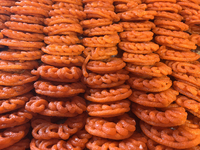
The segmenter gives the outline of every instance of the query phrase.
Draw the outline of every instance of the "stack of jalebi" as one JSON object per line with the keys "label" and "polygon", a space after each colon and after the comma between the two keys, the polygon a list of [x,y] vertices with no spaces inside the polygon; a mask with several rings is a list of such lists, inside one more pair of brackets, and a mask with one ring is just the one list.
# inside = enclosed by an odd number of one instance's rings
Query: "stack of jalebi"
{"label": "stack of jalebi", "polygon": [[181,12],[180,10],[180,14],[183,18],[183,21],[189,26],[189,30],[187,30],[191,33],[198,34],[200,34],[200,28],[199,30],[200,20],[200,5],[199,7],[200,1],[196,0],[177,0],[177,4],[179,4],[182,8]]}
{"label": "stack of jalebi", "polygon": [[[10,19],[10,13],[11,15],[10,11],[10,7],[15,5],[15,0],[0,0],[0,39],[3,39],[3,34],[1,32],[2,29],[6,28],[6,27],[4,23]],[[5,47],[1,44],[0,45],[0,49],[3,48]]]}
{"label": "stack of jalebi", "polygon": [[[196,87],[198,90],[198,76],[200,75],[197,70],[198,70],[200,65],[197,61],[200,57],[199,55],[191,51],[192,49],[196,49],[195,43],[190,40],[190,35],[186,31],[190,28],[185,23],[181,22],[183,17],[178,14],[182,12],[182,5],[185,5],[186,2],[176,2],[176,0],[145,0],[145,3],[147,3],[148,10],[153,10],[157,11],[154,22],[156,26],[153,30],[154,34],[156,35],[155,40],[161,46],[157,52],[156,52],[169,68],[170,67],[172,70],[171,76],[176,79],[173,83],[173,89],[170,88],[171,92],[169,93],[163,93],[159,95],[154,95],[148,96],[146,95],[142,96],[138,93],[135,97],[147,98],[152,102],[147,104],[154,106],[152,104],[156,101],[160,103],[163,98],[166,99],[164,105],[160,108],[149,108],[145,106],[133,106],[133,112],[142,120],[140,126],[143,132],[149,139],[147,145],[150,150],[161,149],[186,149],[191,148],[197,146],[200,142],[200,133],[199,122],[194,122],[194,116],[192,116],[192,119],[188,117],[187,108],[182,104],[189,106],[193,103],[187,104],[182,101],[187,101],[187,98],[178,94],[191,95],[197,99],[200,99],[198,96],[198,91],[195,91],[192,86]],[[150,82],[146,82],[145,85],[150,85]],[[159,85],[158,81],[155,85]],[[138,104],[142,104],[141,100]],[[186,93],[189,91],[190,93]],[[174,94],[172,97],[172,93]]]}
{"label": "stack of jalebi", "polygon": [[[38,13],[45,14],[44,23],[46,26],[40,30],[45,33],[44,41],[47,45],[45,48],[43,44],[42,50],[45,54],[41,58],[42,64],[35,70],[31,71],[32,75],[41,77],[38,81],[34,83],[35,92],[38,94],[31,98],[29,102],[27,102],[25,107],[28,111],[38,114],[31,122],[33,138],[31,142],[31,150],[62,149],[68,149],[72,150],[78,148],[83,149],[90,136],[87,132],[81,129],[84,128],[87,116],[84,112],[86,109],[86,103],[84,99],[77,95],[85,92],[86,86],[81,83],[80,80],[82,76],[82,72],[80,68],[84,61],[84,57],[79,56],[85,48],[80,44],[80,40],[78,36],[82,34],[83,31],[79,21],[84,19],[87,15],[83,12],[82,1],[80,0],[39,0],[49,3],[46,11],[43,3],[43,10],[36,10],[32,13]],[[76,143],[76,140],[84,141]]]}
{"label": "stack of jalebi", "polygon": [[[86,14],[87,20],[82,21],[81,24],[84,29],[83,33],[84,37],[82,42],[85,47],[84,54],[87,57],[83,65],[83,75],[82,82],[89,88],[86,92],[85,97],[88,101],[90,101],[87,107],[88,114],[91,116],[87,119],[85,128],[87,132],[94,136],[87,145],[87,148],[91,150],[101,147],[102,145],[98,142],[104,144],[104,140],[112,145],[113,141],[111,140],[122,140],[130,137],[130,140],[134,140],[134,137],[131,137],[135,130],[135,120],[125,113],[130,111],[130,101],[126,99],[131,95],[132,92],[129,85],[125,85],[125,81],[129,79],[128,71],[124,70],[125,64],[121,58],[117,58],[116,55],[118,54],[117,45],[120,41],[118,33],[123,31],[122,25],[117,23],[120,19],[118,15],[114,11],[113,0],[83,0],[84,6],[85,4],[84,11]],[[125,147],[130,145],[128,141],[121,144]],[[120,147],[118,141],[116,147]]]}
{"label": "stack of jalebi", "polygon": [[0,52],[0,126],[1,132],[0,145],[0,149],[9,149],[24,150],[28,148],[30,141],[25,136],[28,134],[30,125],[28,122],[32,119],[33,113],[28,111],[24,109],[25,103],[33,96],[30,91],[34,88],[32,83],[39,78],[39,75],[32,75],[31,70],[38,67],[38,61],[41,57],[42,54],[41,47],[45,45],[43,41],[44,36],[43,33],[43,28],[44,18],[48,16],[49,3],[42,4],[42,1],[37,1],[21,0],[17,1],[13,0],[0,0],[0,19],[1,23],[0,27],[1,31],[0,36],[0,45],[8,46]]}

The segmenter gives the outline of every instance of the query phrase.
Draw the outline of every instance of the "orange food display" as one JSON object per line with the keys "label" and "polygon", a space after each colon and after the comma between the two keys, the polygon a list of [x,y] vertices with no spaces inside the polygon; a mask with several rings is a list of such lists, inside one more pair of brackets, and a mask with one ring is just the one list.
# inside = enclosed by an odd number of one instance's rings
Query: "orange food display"
{"label": "orange food display", "polygon": [[132,94],[132,90],[131,90],[129,85],[122,85],[109,89],[93,89],[87,90],[84,97],[88,100],[94,102],[102,103],[111,102],[122,100],[127,98]]}
{"label": "orange food display", "polygon": [[172,84],[172,82],[169,77],[165,76],[164,77],[156,78],[147,79],[136,77],[132,76],[134,77],[130,77],[130,80],[129,78],[128,82],[132,88],[139,90],[150,92],[160,92],[166,90],[170,88]]}
{"label": "orange food display", "polygon": [[81,130],[71,137],[66,141],[61,140],[57,139],[45,140],[40,140],[32,139],[31,143],[30,144],[30,149],[32,150],[36,150],[50,149],[56,148],[57,149],[73,149],[71,150],[80,149],[84,149],[87,143],[91,137],[92,136],[85,131],[86,130]]}
{"label": "orange food display", "polygon": [[84,93],[86,88],[85,85],[79,82],[71,83],[72,84],[55,83],[43,81],[38,81],[34,83],[34,86],[36,93],[43,95],[54,97],[68,97],[76,95],[80,93]]}
{"label": "orange food display", "polygon": [[125,69],[127,70],[133,74],[137,76],[148,77],[161,77],[165,75],[169,75],[172,74],[172,69],[165,64],[161,62],[158,62],[156,63],[152,66],[144,65],[146,66],[140,66],[129,63],[127,63],[127,65]]}
{"label": "orange food display", "polygon": [[113,117],[121,115],[125,113],[125,112],[129,112],[130,108],[130,101],[126,100],[122,100],[120,101],[115,102],[100,104],[94,103],[90,103],[87,107],[88,114],[91,116],[104,117]]}
{"label": "orange food display", "polygon": [[[158,143],[169,147],[182,149],[189,148],[195,146],[197,146],[199,142],[199,136],[200,132],[199,128],[199,124],[197,124],[193,121],[186,121],[186,124],[176,127],[171,128],[163,127],[162,128],[149,125],[147,123],[141,122],[140,124],[141,130],[142,128],[143,133],[151,139]],[[184,143],[183,140],[180,140],[180,139],[184,139]],[[158,134],[161,133],[163,134]],[[169,140],[170,139],[172,140]]]}
{"label": "orange food display", "polygon": [[[69,139],[70,136],[76,133],[84,127],[86,118],[86,114],[84,113],[76,117],[66,119],[64,123],[60,124],[53,123],[47,120],[37,119],[33,119],[31,124],[33,128],[32,133],[33,137],[40,140],[44,140],[57,139],[61,139],[65,140]],[[55,130],[51,132],[47,132],[54,127]]]}
{"label": "orange food display", "polygon": [[124,139],[130,137],[135,130],[135,126],[136,124],[134,119],[130,117],[126,114],[113,118],[107,119],[109,120],[99,118],[95,118],[91,117],[87,118],[86,124],[85,127],[86,131],[92,135],[110,139],[119,140]]}
{"label": "orange food display", "polygon": [[143,106],[136,104],[133,103],[132,106],[132,112],[139,118],[143,121],[149,124],[150,125],[162,127],[170,127],[182,125],[186,122],[187,117],[187,113],[184,108],[179,106],[175,104],[170,104],[168,107],[164,108],[157,109],[149,107]]}
{"label": "orange food display", "polygon": [[32,97],[29,102],[27,102],[25,107],[28,111],[41,114],[42,115],[48,116],[67,117],[73,117],[83,113],[85,110],[86,112],[86,103],[84,99],[78,96],[77,96],[70,98],[62,98],[58,99],[42,96],[34,96],[36,97]]}
{"label": "orange food display", "polygon": [[166,90],[161,92],[154,93],[150,93],[134,90],[132,94],[132,95],[128,98],[132,101],[141,105],[149,107],[156,107],[161,108],[169,106],[169,105],[177,99],[177,94],[178,96],[179,92],[171,88],[170,88]]}
{"label": "orange food display", "polygon": [[26,124],[18,126],[5,129],[1,131],[0,136],[0,141],[1,145],[0,148],[3,149],[13,145],[14,144],[18,142],[26,136],[28,132],[30,126],[27,122]]}

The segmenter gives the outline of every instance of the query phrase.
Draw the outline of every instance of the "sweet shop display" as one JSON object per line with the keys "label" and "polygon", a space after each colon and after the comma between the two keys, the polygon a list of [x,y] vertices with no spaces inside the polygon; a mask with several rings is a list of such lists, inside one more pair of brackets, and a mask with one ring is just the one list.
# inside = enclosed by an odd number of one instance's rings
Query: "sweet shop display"
{"label": "sweet shop display", "polygon": [[0,0],[0,150],[180,150],[200,150],[200,53],[199,49],[200,43],[200,0],[195,0]]}

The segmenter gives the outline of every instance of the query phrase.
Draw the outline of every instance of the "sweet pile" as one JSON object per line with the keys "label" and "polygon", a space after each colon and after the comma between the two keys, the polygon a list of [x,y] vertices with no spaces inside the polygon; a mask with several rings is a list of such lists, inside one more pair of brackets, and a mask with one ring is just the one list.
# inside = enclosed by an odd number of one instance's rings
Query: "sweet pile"
{"label": "sweet pile", "polygon": [[197,49],[196,45],[200,46],[199,17],[200,8],[198,0],[0,0],[0,122],[0,149],[7,150],[24,150],[28,149],[35,150],[81,150],[85,149],[94,150],[171,150],[180,149],[189,150],[200,149],[200,55],[196,53]]}
{"label": "sweet pile", "polygon": [[[38,114],[31,120],[32,132],[33,138],[30,145],[31,150],[39,149],[41,150],[49,148],[60,149],[70,149],[77,148],[82,149],[86,143],[90,136],[86,131],[82,130],[84,128],[87,115],[83,112],[86,111],[86,103],[84,99],[77,95],[85,92],[86,87],[80,81],[82,74],[80,67],[85,59],[78,55],[80,55],[84,49],[79,40],[78,35],[83,33],[82,28],[78,22],[86,17],[83,11],[82,2],[78,1],[68,0],[66,3],[61,0],[53,0],[50,6],[52,9],[48,12],[49,17],[44,20],[46,26],[43,30],[47,36],[44,38],[44,42],[49,45],[42,47],[42,50],[45,54],[41,57],[42,65],[36,69],[38,70],[32,70],[32,74],[41,77],[38,81],[33,84],[37,95],[31,98],[29,102],[26,103],[26,110]],[[77,139],[80,142],[76,143]]]}
{"label": "sweet pile", "polygon": [[138,140],[135,132],[135,119],[130,117],[127,113],[130,109],[130,101],[126,99],[131,95],[132,92],[129,86],[125,84],[125,81],[129,79],[128,71],[124,70],[125,64],[121,58],[112,57],[112,55],[116,56],[118,52],[116,45],[121,41],[117,33],[123,31],[122,24],[116,24],[120,19],[114,11],[113,0],[93,1],[95,0],[82,0],[85,5],[84,10],[87,16],[87,20],[82,21],[81,24],[85,29],[83,33],[84,36],[83,41],[83,45],[86,46],[84,53],[87,57],[84,65],[83,66],[83,76],[82,82],[89,87],[85,94],[85,98],[90,101],[87,107],[88,114],[92,117],[87,118],[85,128],[87,132],[94,136],[92,138],[86,145],[88,149],[99,149],[102,147],[109,148],[107,147],[120,148],[118,149],[129,147],[127,146],[138,147],[138,145],[134,143],[129,143],[133,141],[143,143]]}
{"label": "sweet pile", "polygon": [[[190,74],[190,70],[193,70],[192,67],[199,64],[195,61],[200,58],[198,54],[191,52],[192,49],[196,49],[195,43],[189,40],[190,35],[184,31],[188,31],[188,25],[182,22],[181,23],[182,17],[177,13],[181,13],[182,7],[174,0],[162,1],[152,0],[150,1],[148,0],[144,3],[149,3],[147,6],[149,10],[154,10],[158,12],[158,15],[156,15],[154,22],[157,27],[152,30],[156,34],[155,41],[161,46],[157,52],[162,60],[173,70],[171,75],[176,79],[173,83],[173,87],[176,91],[175,90],[177,96],[179,92],[185,95],[189,89],[191,93],[193,90],[190,85],[196,79]],[[146,109],[146,114],[151,112],[151,116],[157,116],[158,117],[154,125],[150,120],[141,123],[141,128],[145,135],[152,139],[148,141],[149,145],[147,144],[150,150],[160,146],[164,148],[169,147],[177,149],[181,149],[190,148],[195,146],[199,144],[199,140],[200,136],[199,131],[199,122],[200,120],[193,116],[188,116],[188,114],[185,110],[185,107],[179,102],[187,98],[180,95],[175,99],[171,99],[171,103],[168,107],[160,109],[164,113],[162,114],[154,109],[148,110],[146,108],[142,108],[140,111]],[[163,125],[158,122],[159,119],[163,123]],[[198,76],[198,72],[195,72],[196,76]],[[155,133],[164,133],[159,135]],[[182,140],[180,139],[184,139],[184,145]],[[172,103],[174,100],[177,103]],[[191,105],[187,105],[185,102],[185,105],[189,106]],[[191,136],[191,138],[188,137]]]}
{"label": "sweet pile", "polygon": [[[44,10],[44,7],[37,7],[43,4],[38,3],[29,1],[24,1],[22,0],[17,2],[13,0],[0,0],[1,31],[1,35],[0,44],[6,46],[0,53],[0,115],[0,126],[1,132],[0,149],[10,149],[17,148],[21,149],[29,148],[30,140],[25,136],[28,134],[30,126],[29,122],[33,117],[33,113],[27,111],[24,107],[26,102],[34,95],[30,92],[33,88],[33,82],[37,80],[39,76],[31,74],[31,70],[38,67],[38,60],[41,58],[42,52],[40,49],[44,45],[43,40],[43,26],[42,26],[44,18],[48,16],[48,10]],[[48,8],[48,5],[45,6]]]}

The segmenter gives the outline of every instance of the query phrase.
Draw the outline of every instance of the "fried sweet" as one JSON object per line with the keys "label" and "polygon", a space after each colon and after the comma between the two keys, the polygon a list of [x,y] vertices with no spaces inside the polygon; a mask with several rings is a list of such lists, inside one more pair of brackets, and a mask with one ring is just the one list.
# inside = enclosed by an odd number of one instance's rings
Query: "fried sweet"
{"label": "fried sweet", "polygon": [[33,115],[33,114],[29,112],[22,108],[22,109],[19,110],[15,112],[6,114],[0,115],[0,129],[4,129],[7,128],[21,125],[27,123],[28,121],[32,119]]}
{"label": "fried sweet", "polygon": [[21,15],[34,16],[48,17],[49,15],[48,11],[38,7],[30,6],[12,6],[10,9],[13,14]]}
{"label": "fried sweet", "polygon": [[114,34],[110,35],[106,35],[97,37],[86,38],[83,38],[82,43],[84,46],[91,47],[113,47],[117,45],[120,41],[120,36],[119,38],[118,34]]}
{"label": "fried sweet", "polygon": [[134,90],[132,94],[129,98],[129,100],[133,101],[134,102],[144,106],[151,107],[161,108],[169,106],[173,101],[175,101],[179,93],[178,91],[174,90],[171,88],[170,88],[166,90],[161,92],[155,93],[150,93]]}
{"label": "fried sweet", "polygon": [[18,51],[8,50],[6,51],[1,51],[0,54],[0,58],[1,60],[5,60],[16,61],[16,60],[21,61],[32,60],[36,60],[40,59],[43,53],[42,51]]}
{"label": "fried sweet", "polygon": [[200,20],[200,14],[198,13],[197,15],[187,16],[185,19],[185,23],[189,25],[190,26],[194,26],[199,24]]}
{"label": "fried sweet", "polygon": [[164,127],[169,127],[183,125],[186,121],[187,117],[187,113],[184,108],[179,106],[176,104],[170,104],[168,107],[164,108],[157,109],[152,107],[148,107],[132,103],[132,111],[138,118],[147,123],[153,126]]}
{"label": "fried sweet", "polygon": [[200,75],[200,65],[197,65],[200,63],[192,62],[194,63],[188,62],[181,62],[171,61],[167,61],[166,64],[170,67],[171,67],[174,72],[179,73],[187,73],[185,74],[190,75],[195,77],[199,77]]}
{"label": "fried sweet", "polygon": [[[113,4],[113,1],[115,0],[100,0],[98,1],[105,2],[111,4]],[[87,3],[95,2],[95,0],[82,0],[84,4]]]}
{"label": "fried sweet", "polygon": [[159,45],[155,43],[151,42],[138,43],[128,42],[120,42],[118,45],[119,48],[127,52],[131,53],[142,54],[146,54],[154,52],[158,50],[159,49]]}
{"label": "fried sweet", "polygon": [[153,65],[158,62],[160,61],[159,55],[157,54],[152,53],[148,54],[136,54],[124,52],[123,55],[122,60],[123,58],[123,61],[136,65]]}
{"label": "fried sweet", "polygon": [[82,5],[73,4],[71,3],[61,2],[57,2],[51,6],[53,7],[51,8],[56,9],[63,8],[63,7],[68,9],[72,8],[70,9],[77,9],[83,11],[83,9]]}
{"label": "fried sweet", "polygon": [[21,7],[26,6],[31,6],[44,9],[45,10],[50,11],[52,9],[51,5],[48,5],[36,2],[32,1],[34,2],[30,1],[19,1],[21,2],[16,2],[15,5],[18,6],[23,6]]}
{"label": "fried sweet", "polygon": [[82,28],[79,24],[67,24],[63,23],[61,24],[55,24],[52,26],[50,26],[44,27],[43,32],[48,35],[50,36],[52,35],[56,35],[60,34],[63,35],[67,35],[71,34],[76,35],[76,33],[82,34],[83,33]]}
{"label": "fried sweet", "polygon": [[194,2],[185,1],[181,1],[176,3],[179,4],[182,8],[183,9],[192,9],[198,11],[200,10],[200,8],[199,4],[195,4]]}
{"label": "fried sweet", "polygon": [[173,71],[172,76],[179,81],[181,81],[197,87],[198,88],[199,87],[200,89],[200,77],[196,77],[189,75],[185,74],[187,73],[174,72]]}
{"label": "fried sweet", "polygon": [[200,136],[199,129],[199,125],[194,124],[190,123],[186,123],[185,125],[180,126],[171,128],[169,127],[158,127],[152,126],[146,123],[142,122],[140,124],[141,130],[142,128],[143,133],[151,139],[160,144],[170,147],[178,149],[183,149],[192,147],[198,145]]}
{"label": "fried sweet", "polygon": [[116,140],[121,140],[127,138],[128,138],[132,135],[135,130],[135,126],[136,124],[135,119],[134,119],[130,117],[126,114],[123,114],[123,115],[112,118],[105,119],[92,117],[87,118],[85,128],[88,133],[92,135],[104,138]]}
{"label": "fried sweet", "polygon": [[59,83],[54,83],[43,81],[38,81],[34,83],[34,85],[36,93],[47,96],[55,97],[59,98],[57,97],[68,97],[76,95],[80,93],[84,93],[86,88],[85,85],[80,82],[73,83],[69,84]]}
{"label": "fried sweet", "polygon": [[161,77],[163,76],[172,74],[172,69],[165,64],[161,62],[158,62],[153,65],[151,66],[140,66],[128,63],[127,64],[125,68],[128,71],[137,76],[148,77]]}
{"label": "fried sweet", "polygon": [[197,11],[193,9],[185,9],[181,11],[180,14],[181,15],[182,15],[184,19],[190,16],[197,15],[198,15],[198,11]]}
{"label": "fried sweet", "polygon": [[104,26],[92,28],[88,29],[83,32],[83,35],[88,36],[95,36],[106,35],[115,34],[119,32],[122,32],[123,30],[122,26],[119,24],[112,24],[108,26]]}
{"label": "fried sweet", "polygon": [[86,3],[86,5],[85,3],[84,10],[92,8],[96,8],[105,9],[110,11],[114,11],[115,9],[114,5],[109,3],[106,1],[107,2],[99,1],[92,1],[94,2]]}
{"label": "fried sweet", "polygon": [[38,3],[40,3],[48,5],[52,5],[53,4],[52,0],[19,0],[22,1],[30,1]]}
{"label": "fried sweet", "polygon": [[140,0],[113,0],[114,5],[123,4],[125,4],[129,2],[134,2],[132,1],[139,3],[137,4],[141,4],[143,2]]}
{"label": "fried sweet", "polygon": [[82,114],[75,117],[72,117],[65,119],[64,123],[58,124],[59,123],[54,123],[50,121],[40,119],[36,119],[32,120],[31,124],[33,128],[32,133],[32,134],[35,139],[44,140],[57,139],[61,139],[65,140],[69,139],[70,136],[76,133],[83,128],[85,124],[86,118],[87,117],[85,113]]}
{"label": "fried sweet", "polygon": [[81,5],[82,7],[82,0],[75,0],[77,1],[71,0],[52,0],[52,2],[63,2],[71,4]]}
{"label": "fried sweet", "polygon": [[189,26],[186,24],[182,22],[178,21],[171,20],[167,20],[157,19],[159,20],[155,20],[154,23],[157,27],[163,28],[168,30],[179,31],[185,31],[189,29]]}
{"label": "fried sweet", "polygon": [[121,58],[112,58],[108,59],[108,60],[104,62],[105,61],[92,61],[88,62],[87,66],[85,67],[89,70],[96,73],[102,74],[109,73],[113,73],[119,70],[120,70],[126,66],[126,65]]}
{"label": "fried sweet", "polygon": [[88,19],[94,18],[99,19],[108,19],[114,22],[118,22],[120,19],[120,17],[113,11],[107,10],[103,8],[87,8],[89,9],[85,9],[84,12],[85,12]]}
{"label": "fried sweet", "polygon": [[13,72],[8,72],[0,71],[0,85],[8,86],[12,86],[21,85],[35,81],[39,78],[39,75],[35,75],[37,76],[31,74],[30,71]]}
{"label": "fried sweet", "polygon": [[42,55],[41,60],[43,62],[46,64],[51,65],[58,67],[67,67],[78,66],[82,66],[83,62],[84,62],[84,58],[81,56],[74,55],[68,56],[64,56],[48,55]]}
{"label": "fried sweet", "polygon": [[9,7],[10,7],[15,5],[15,1],[9,0],[0,0],[0,6]]}
{"label": "fried sweet", "polygon": [[1,137],[0,140],[0,149],[3,149],[11,146],[18,142],[26,136],[28,132],[30,126],[27,122],[26,124],[14,127],[8,128],[2,131],[1,130],[0,137]]}
{"label": "fried sweet", "polygon": [[93,28],[103,26],[107,26],[113,23],[112,22],[110,19],[91,19],[89,20],[84,20],[80,22],[80,25],[84,28]]}
{"label": "fried sweet", "polygon": [[145,3],[150,3],[161,2],[165,2],[176,3],[176,0],[144,0]]}
{"label": "fried sweet", "polygon": [[30,101],[29,100],[33,95],[30,93],[28,93],[17,97],[13,97],[9,99],[3,100],[0,101],[0,114],[6,113],[17,109],[21,108],[25,106],[26,102]]}
{"label": "fried sweet", "polygon": [[163,20],[167,20],[182,21],[183,19],[183,18],[180,14],[168,12],[162,11],[158,11],[156,15],[155,16],[156,21],[157,20],[161,20],[159,19]]}
{"label": "fried sweet", "polygon": [[129,85],[121,85],[113,88],[103,89],[88,89],[85,94],[84,97],[88,100],[93,102],[100,103],[113,102],[125,99],[129,97],[132,93],[132,90],[131,90]]}
{"label": "fried sweet", "polygon": [[10,18],[10,17],[6,15],[0,15],[0,20],[1,22],[5,22],[11,19]]}
{"label": "fried sweet", "polygon": [[72,35],[67,35],[65,36],[48,36],[44,37],[44,42],[47,44],[64,45],[74,45],[80,43],[80,39],[76,36]]}
{"label": "fried sweet", "polygon": [[84,77],[82,78],[82,82],[88,86],[88,87],[93,88],[109,88],[121,85],[127,80],[129,79],[128,71],[121,69],[123,70],[120,70],[114,73],[100,75],[100,74],[93,73],[89,73],[88,76],[89,77]]}
{"label": "fried sweet", "polygon": [[138,10],[133,10],[129,11],[117,14],[120,16],[122,22],[123,21],[143,21],[147,20],[154,19],[154,17],[157,13],[156,11],[152,11]]}
{"label": "fried sweet", "polygon": [[83,20],[87,17],[86,16],[85,12],[81,11],[77,9],[71,9],[73,8],[68,9],[64,7],[63,8],[55,9],[49,11],[49,16],[57,16],[61,15],[66,17],[67,18],[75,18],[79,20]]}
{"label": "fried sweet", "polygon": [[130,101],[128,100],[121,100],[121,101],[106,103],[102,104],[94,103],[90,103],[87,107],[87,111],[90,116],[102,117],[106,118],[109,117],[113,117],[121,115],[125,113],[125,112],[129,112],[130,108]]}
{"label": "fried sweet", "polygon": [[130,138],[120,141],[114,141],[106,139],[105,139],[98,137],[93,137],[86,145],[89,150],[100,149],[105,149],[109,150],[113,149],[117,150],[126,149],[126,150],[139,149],[147,150],[147,146],[146,145],[147,141],[145,137],[142,134],[134,132],[132,136]]}
{"label": "fried sweet", "polygon": [[198,34],[193,34],[190,36],[190,40],[199,46],[200,46],[200,35]]}
{"label": "fried sweet", "polygon": [[172,48],[176,50],[183,51],[190,51],[192,49],[196,49],[195,43],[191,41],[188,39],[177,38],[169,36],[157,36],[156,35],[155,40],[158,44],[166,46]]}
{"label": "fried sweet", "polygon": [[187,33],[182,31],[174,31],[162,28],[157,27],[153,29],[154,34],[159,35],[170,36],[178,38],[182,38],[187,39],[191,36]]}
{"label": "fried sweet", "polygon": [[86,130],[81,130],[71,137],[70,137],[68,141],[58,140],[59,139],[44,140],[40,140],[32,139],[30,146],[30,149],[33,150],[41,150],[48,149],[50,150],[57,149],[55,150],[59,149],[66,150],[70,149],[71,150],[84,149],[87,143],[91,137],[92,136],[85,131]]}
{"label": "fried sweet", "polygon": [[44,18],[40,17],[29,16],[25,15],[19,15],[15,14],[10,16],[10,21],[15,22],[20,22],[34,24],[38,24],[43,25],[44,23]]}
{"label": "fried sweet", "polygon": [[200,30],[198,26],[199,25],[191,25],[188,31],[190,34],[200,34]]}
{"label": "fried sweet", "polygon": [[63,23],[68,24],[78,24],[79,22],[80,21],[76,18],[68,18],[63,15],[58,15],[60,16],[52,16],[51,18],[47,18],[44,20],[44,24],[48,26],[51,26],[55,24],[65,24]]}
{"label": "fried sweet", "polygon": [[118,23],[121,24],[124,30],[125,31],[129,31],[133,30],[138,31],[149,31],[153,28],[155,28],[155,26],[153,22],[147,21],[143,21],[145,22],[122,22]]}
{"label": "fried sweet", "polygon": [[176,103],[182,107],[183,107],[187,110],[194,115],[198,117],[200,117],[200,103],[196,101],[185,96],[180,96],[182,95],[178,96],[177,101],[176,99]]}
{"label": "fried sweet", "polygon": [[17,96],[22,95],[26,93],[27,93],[33,89],[33,87],[32,83],[26,83],[26,84],[15,86],[10,87],[6,86],[0,86],[0,99],[7,99]]}
{"label": "fried sweet", "polygon": [[147,42],[152,40],[153,38],[154,33],[150,31],[139,31],[131,30],[133,31],[129,31],[121,32],[119,35],[122,41],[138,42]]}
{"label": "fried sweet", "polygon": [[25,41],[36,42],[42,42],[44,40],[44,36],[43,34],[31,33],[26,33],[12,30],[8,29],[4,29],[0,31],[2,32],[0,33],[2,33],[9,38],[14,39],[21,41]]}
{"label": "fried sweet", "polygon": [[199,59],[200,57],[200,55],[194,52],[188,51],[178,51],[168,48],[164,46],[161,46],[159,50],[155,53],[159,54],[160,58],[165,60],[176,61],[182,62],[187,61],[195,61]]}
{"label": "fried sweet", "polygon": [[154,11],[165,11],[175,13],[179,13],[182,9],[183,8],[179,5],[175,3],[166,2],[162,2],[158,1],[160,2],[156,2],[148,4],[147,5],[147,10]]}
{"label": "fried sweet", "polygon": [[152,78],[148,79],[137,77],[133,77],[135,76],[129,78],[131,79],[128,79],[128,82],[131,87],[138,90],[149,92],[159,92],[164,91],[170,88],[172,84],[172,82],[169,77],[165,76],[157,78]]}
{"label": "fried sweet", "polygon": [[109,59],[113,56],[118,54],[118,52],[117,47],[86,47],[84,51],[83,50],[83,54],[87,57],[89,54],[90,56],[90,60],[98,60]]}
{"label": "fried sweet", "polygon": [[10,11],[10,7],[6,7],[0,6],[0,14],[6,15],[10,15],[12,13]]}
{"label": "fried sweet", "polygon": [[0,70],[8,71],[11,70],[31,70],[38,67],[39,63],[36,61],[26,61],[22,62],[12,61],[14,62],[4,60],[0,60]]}
{"label": "fried sweet", "polygon": [[174,89],[181,93],[182,94],[188,97],[198,101],[200,102],[200,89],[196,87],[192,86],[189,84],[182,82],[178,81],[174,81],[173,84]]}
{"label": "fried sweet", "polygon": [[151,150],[162,150],[160,149],[165,150],[176,150],[172,148],[167,146],[162,145],[150,139],[148,139],[147,144],[148,149]]}
{"label": "fried sweet", "polygon": [[38,113],[42,115],[48,116],[65,117],[73,117],[83,113],[85,110],[86,112],[86,103],[84,99],[78,96],[72,97],[73,98],[68,98],[58,99],[41,96],[34,96],[36,97],[32,97],[29,102],[26,103],[25,109],[31,112]]}
{"label": "fried sweet", "polygon": [[30,72],[34,75],[39,76],[43,79],[52,81],[63,82],[75,82],[79,81],[82,75],[82,72],[80,68],[76,67],[70,67],[72,68],[65,67],[59,68],[47,65],[43,65],[39,67],[38,66],[37,70],[33,70]]}
{"label": "fried sweet", "polygon": [[5,28],[6,28],[5,24],[2,22],[0,22],[0,30],[1,30]]}
{"label": "fried sweet", "polygon": [[30,146],[30,140],[28,138],[24,138],[26,139],[23,139],[16,143],[11,146],[8,147],[3,149],[4,150],[25,150],[29,148]]}
{"label": "fried sweet", "polygon": [[0,44],[3,45],[10,47],[21,47],[30,48],[39,49],[43,47],[44,46],[46,45],[42,42],[32,42],[22,41],[10,39],[3,38],[5,39],[0,39]]}
{"label": "fried sweet", "polygon": [[131,1],[125,4],[119,4],[115,5],[115,12],[118,13],[129,11],[134,9],[137,8],[138,4],[138,3],[134,1]]}
{"label": "fried sweet", "polygon": [[60,45],[52,44],[45,47],[42,47],[42,51],[48,54],[55,55],[66,55],[64,56],[73,55],[80,55],[85,48],[83,47],[85,46],[79,45]]}

